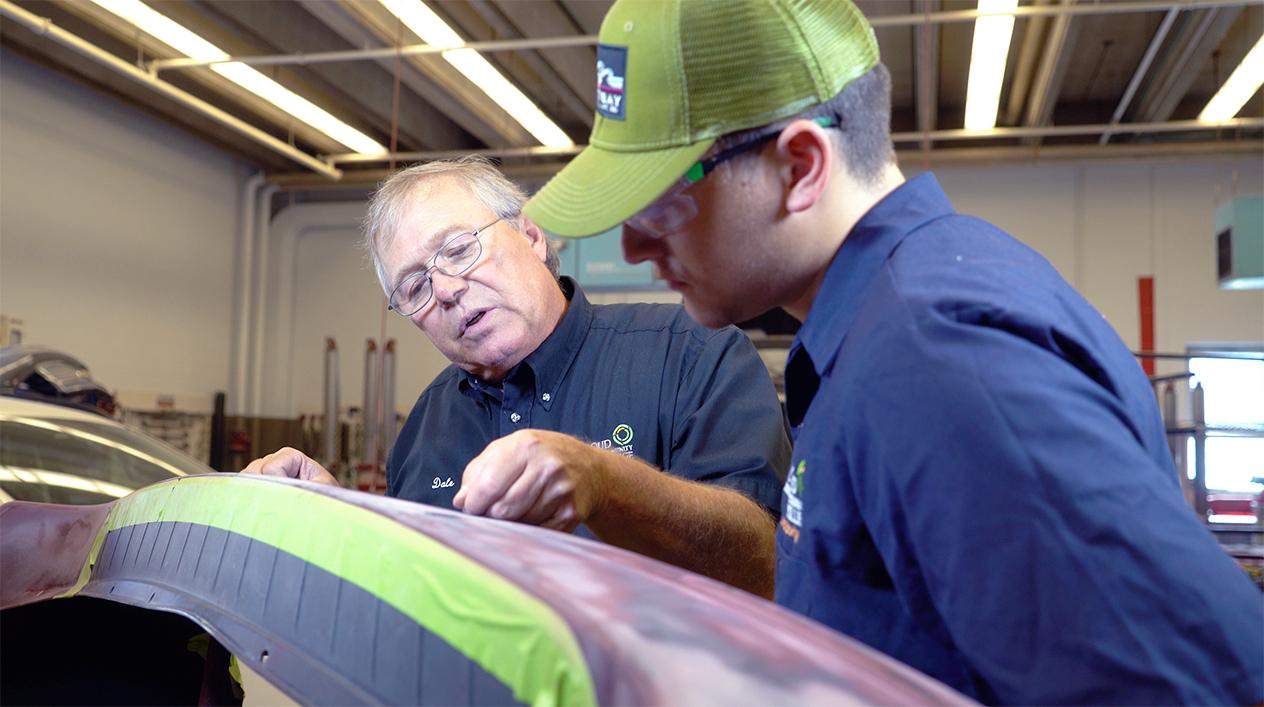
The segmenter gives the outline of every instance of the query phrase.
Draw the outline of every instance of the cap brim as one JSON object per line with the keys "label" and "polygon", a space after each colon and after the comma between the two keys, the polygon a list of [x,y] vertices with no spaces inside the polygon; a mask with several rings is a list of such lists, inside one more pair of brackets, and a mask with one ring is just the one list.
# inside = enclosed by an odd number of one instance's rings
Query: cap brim
{"label": "cap brim", "polygon": [[713,138],[685,146],[638,152],[618,152],[589,145],[529,200],[523,210],[529,218],[548,232],[562,237],[586,237],[606,232],[630,218],[664,192],[698,160],[713,143]]}

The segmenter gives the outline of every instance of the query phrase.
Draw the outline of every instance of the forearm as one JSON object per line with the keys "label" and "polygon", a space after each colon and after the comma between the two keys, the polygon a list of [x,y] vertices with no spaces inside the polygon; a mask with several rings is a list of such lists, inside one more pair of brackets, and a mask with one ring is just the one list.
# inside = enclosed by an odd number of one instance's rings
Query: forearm
{"label": "forearm", "polygon": [[602,504],[587,519],[587,526],[603,541],[705,575],[766,598],[772,598],[775,567],[774,522],[768,513],[754,501],[731,489],[688,481],[657,470],[635,459],[611,455],[604,471],[605,491]]}

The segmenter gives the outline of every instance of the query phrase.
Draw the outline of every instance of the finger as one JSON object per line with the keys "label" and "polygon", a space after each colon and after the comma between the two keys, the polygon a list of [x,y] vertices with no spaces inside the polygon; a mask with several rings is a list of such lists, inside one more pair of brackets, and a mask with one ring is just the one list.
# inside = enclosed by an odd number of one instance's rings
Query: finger
{"label": "finger", "polygon": [[339,484],[336,478],[327,470],[323,466],[308,457],[300,470],[298,478],[326,485],[338,486]]}
{"label": "finger", "polygon": [[240,473],[274,476],[296,476],[297,472],[290,472],[281,450],[252,461]]}
{"label": "finger", "polygon": [[488,513],[490,517],[507,520],[520,520],[533,512],[548,482],[548,475],[541,472],[538,466],[529,465],[524,472],[517,477],[501,497],[491,505]]}
{"label": "finger", "polygon": [[463,474],[462,486],[458,494],[461,498],[461,508],[464,512],[475,515],[485,515],[492,504],[499,500],[510,486],[524,470],[524,463],[514,451],[515,444],[510,438],[502,438],[491,443],[480,455],[470,462]]}
{"label": "finger", "polygon": [[572,532],[579,524],[578,519],[574,512],[573,506],[569,504],[563,504],[554,515],[538,525],[542,527],[567,533]]}
{"label": "finger", "polygon": [[305,468],[309,462],[319,468],[317,464],[302,453],[292,448],[285,447],[263,458],[262,473],[266,475],[282,476],[303,479]]}
{"label": "finger", "polygon": [[544,487],[540,497],[529,511],[519,518],[519,522],[535,525],[542,525],[558,513],[564,505],[573,505],[573,496],[564,484],[555,483]]}

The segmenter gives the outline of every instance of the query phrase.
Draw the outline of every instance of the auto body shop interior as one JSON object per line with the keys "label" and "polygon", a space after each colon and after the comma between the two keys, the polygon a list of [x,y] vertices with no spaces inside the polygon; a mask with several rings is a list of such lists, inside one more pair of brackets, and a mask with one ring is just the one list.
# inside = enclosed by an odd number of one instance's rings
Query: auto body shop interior
{"label": "auto body shop interior", "polygon": [[1264,0],[0,0],[0,704],[1263,704],[1264,686]]}

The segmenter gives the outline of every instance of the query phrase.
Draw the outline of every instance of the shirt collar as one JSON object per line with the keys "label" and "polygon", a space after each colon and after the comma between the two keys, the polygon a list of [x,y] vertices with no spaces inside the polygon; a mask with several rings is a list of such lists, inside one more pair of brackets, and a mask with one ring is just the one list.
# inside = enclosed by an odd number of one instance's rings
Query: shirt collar
{"label": "shirt collar", "polygon": [[[593,308],[575,281],[569,277],[560,277],[559,284],[569,304],[564,315],[552,332],[541,344],[520,363],[508,372],[504,381],[513,382],[521,380],[522,376],[530,374],[534,376],[536,394],[539,402],[547,411],[558,396],[558,389],[588,333],[593,317]],[[496,387],[465,371],[461,371],[460,391],[479,396],[486,394],[489,386]]]}
{"label": "shirt collar", "polygon": [[909,233],[931,220],[955,213],[933,173],[926,172],[902,184],[873,206],[852,229],[829,265],[807,318],[797,335],[791,350],[792,357],[799,348],[807,349],[817,375],[822,375],[832,362],[859,310],[863,294],[890,256]]}

